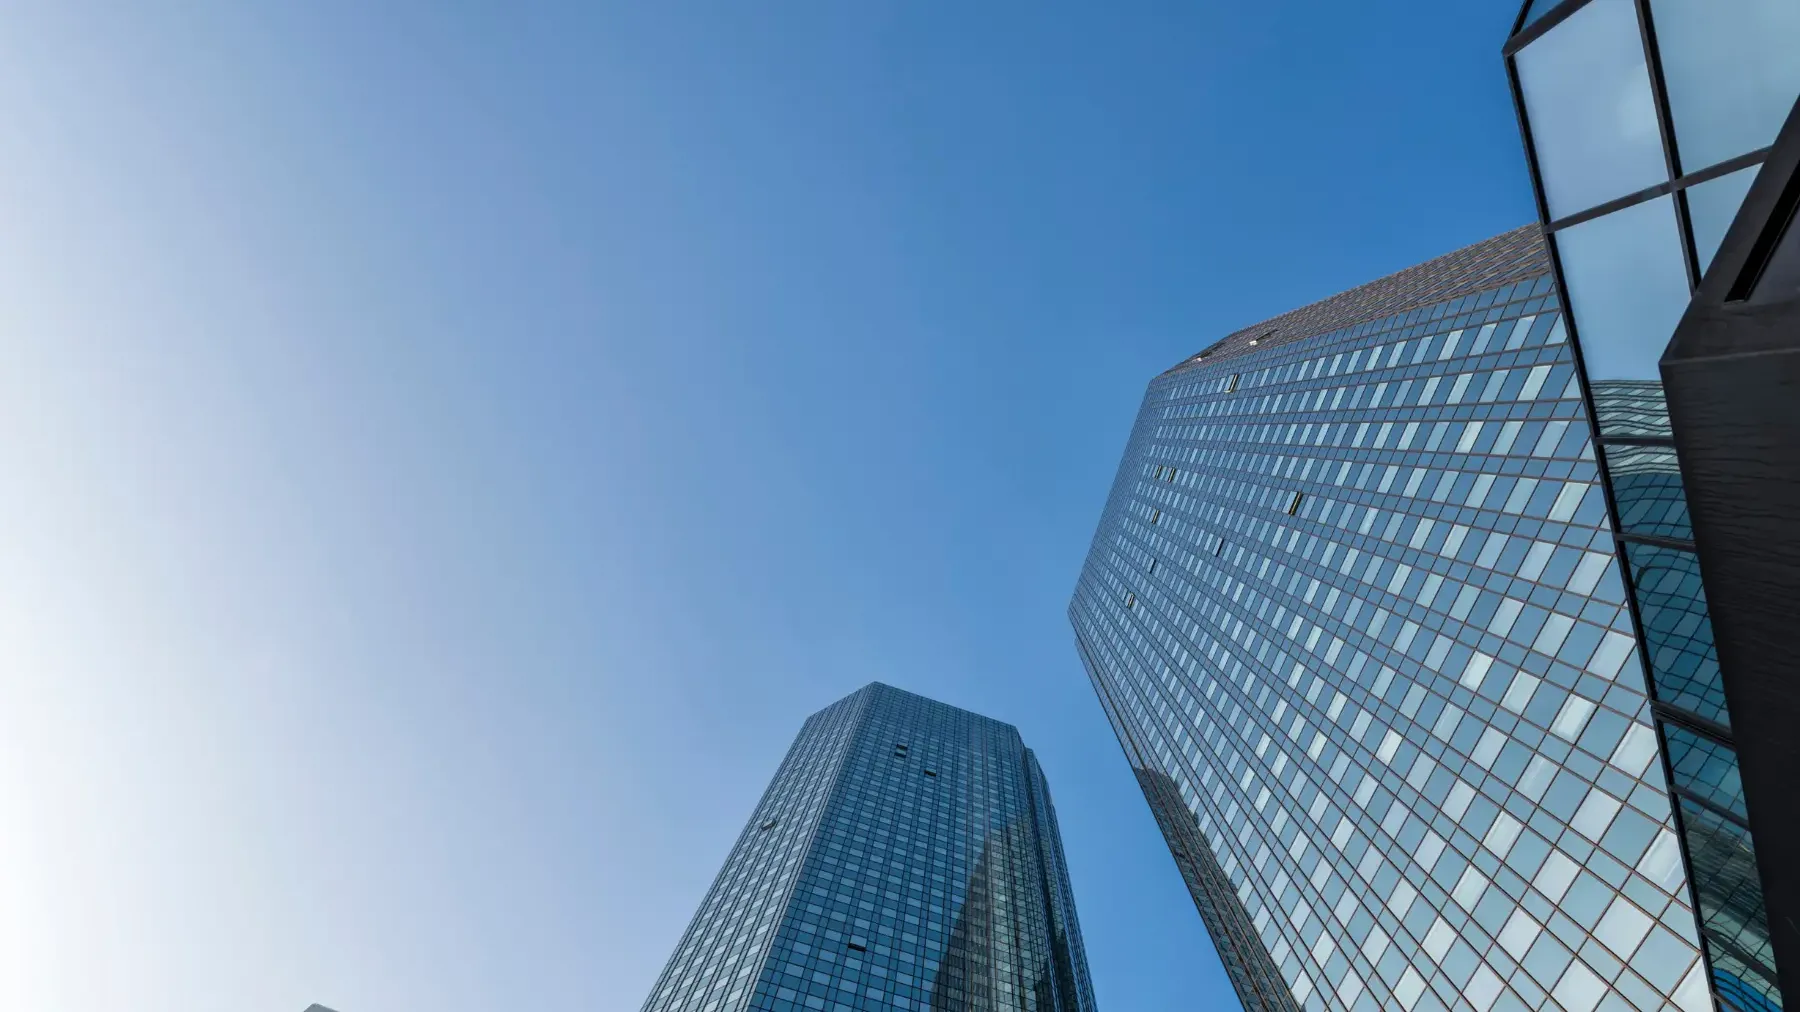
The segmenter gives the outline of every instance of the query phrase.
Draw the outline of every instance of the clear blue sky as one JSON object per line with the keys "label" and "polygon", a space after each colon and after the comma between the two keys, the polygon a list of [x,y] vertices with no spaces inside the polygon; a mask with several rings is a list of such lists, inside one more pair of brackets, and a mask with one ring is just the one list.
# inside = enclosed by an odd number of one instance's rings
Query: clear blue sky
{"label": "clear blue sky", "polygon": [[875,678],[1016,723],[1041,756],[1059,806],[1099,998],[1113,1012],[1233,1008],[1210,946],[1076,660],[1064,609],[1143,387],[1151,375],[1226,331],[1529,220],[1529,191],[1498,52],[1514,4],[1299,1],[1071,4],[794,1],[771,4],[207,0],[169,4],[11,3],[0,67],[0,1006],[49,1012],[295,1010],[317,1000],[347,1012],[636,1009],[804,715]]}

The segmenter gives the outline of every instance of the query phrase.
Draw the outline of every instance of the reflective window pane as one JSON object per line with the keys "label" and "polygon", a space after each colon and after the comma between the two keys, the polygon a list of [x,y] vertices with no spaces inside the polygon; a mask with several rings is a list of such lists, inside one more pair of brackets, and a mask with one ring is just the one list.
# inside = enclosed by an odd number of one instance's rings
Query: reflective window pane
{"label": "reflective window pane", "polygon": [[1664,730],[1675,785],[1745,820],[1747,815],[1736,754],[1731,748],[1672,724],[1665,724]]}
{"label": "reflective window pane", "polygon": [[[1747,830],[1684,798],[1680,805],[1704,932],[1713,958],[1715,986],[1722,994],[1756,994],[1781,1006],[1766,914],[1753,847]],[[1758,1002],[1744,1001],[1740,1008],[1767,1007]]]}
{"label": "reflective window pane", "polygon": [[1683,171],[1693,171],[1771,144],[1800,92],[1800,5],[1790,0],[1650,0]]}
{"label": "reflective window pane", "polygon": [[1590,387],[1602,436],[1650,436],[1673,437],[1667,407],[1660,381],[1607,380],[1591,382]]}
{"label": "reflective window pane", "polygon": [[1554,238],[1560,251],[1568,293],[1589,377],[1594,380],[1658,380],[1658,362],[1690,300],[1690,290],[1671,198],[1665,195],[1557,232]]}
{"label": "reflective window pane", "polygon": [[1667,171],[1638,25],[1632,0],[1595,0],[1516,54],[1515,61],[1551,219],[1561,218],[1667,180]]}
{"label": "reflective window pane", "polygon": [[1691,552],[1634,542],[1626,545],[1658,699],[1724,725],[1730,724],[1697,557]]}
{"label": "reflective window pane", "polygon": [[1693,535],[1676,455],[1672,447],[1644,446],[1607,446],[1604,450],[1623,531],[1632,533],[1692,540]]}
{"label": "reflective window pane", "polygon": [[1746,196],[1760,169],[1760,165],[1743,169],[1689,188],[1686,192],[1699,265],[1703,273],[1710,264]]}

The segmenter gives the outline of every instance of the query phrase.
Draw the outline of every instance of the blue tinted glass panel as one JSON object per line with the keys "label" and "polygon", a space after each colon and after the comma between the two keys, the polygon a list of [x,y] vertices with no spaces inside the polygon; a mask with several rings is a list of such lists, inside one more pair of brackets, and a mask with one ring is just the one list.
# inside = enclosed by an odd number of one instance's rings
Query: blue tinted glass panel
{"label": "blue tinted glass panel", "polygon": [[1605,380],[1592,382],[1590,388],[1595,404],[1598,423],[1603,436],[1672,437],[1667,406],[1660,381]]}
{"label": "blue tinted glass panel", "polygon": [[1752,166],[1689,188],[1686,192],[1699,264],[1703,273],[1710,264],[1758,173],[1760,166]]}
{"label": "blue tinted glass panel", "polygon": [[1676,455],[1673,447],[1647,446],[1608,446],[1604,450],[1623,531],[1632,533],[1692,540],[1693,535]]}
{"label": "blue tinted glass panel", "polygon": [[1667,169],[1636,16],[1631,0],[1595,0],[1516,54],[1515,61],[1551,219],[1559,219],[1667,180]]}
{"label": "blue tinted glass panel", "polygon": [[1690,300],[1691,294],[1671,197],[1665,195],[1557,232],[1555,238],[1590,380],[1658,380],[1658,362]]}
{"label": "blue tinted glass panel", "polygon": [[1800,92],[1800,4],[1790,0],[1650,0],[1683,171],[1693,171],[1771,144]]}
{"label": "blue tinted glass panel", "polygon": [[1692,552],[1638,543],[1626,545],[1658,699],[1721,724],[1730,724],[1697,557]]}
{"label": "blue tinted glass panel", "polygon": [[1676,785],[1743,819],[1748,819],[1740,777],[1737,757],[1731,748],[1672,724],[1665,724],[1664,729],[1670,763]]}
{"label": "blue tinted glass panel", "polygon": [[[1780,997],[1759,875],[1748,830],[1686,799],[1680,803],[1694,883],[1699,900],[1702,925],[1713,957],[1715,984],[1722,991],[1744,991],[1780,1006]],[[1753,1003],[1743,1003],[1743,1008],[1758,1008]]]}

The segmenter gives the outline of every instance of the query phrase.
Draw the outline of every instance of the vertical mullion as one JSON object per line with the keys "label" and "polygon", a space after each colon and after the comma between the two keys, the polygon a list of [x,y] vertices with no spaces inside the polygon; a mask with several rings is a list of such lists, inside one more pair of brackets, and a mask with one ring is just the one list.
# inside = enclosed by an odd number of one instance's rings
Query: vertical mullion
{"label": "vertical mullion", "polygon": [[[1681,177],[1682,169],[1657,39],[1649,0],[1634,0],[1653,100],[1655,106],[1669,180],[1673,181]],[[1682,252],[1690,283],[1690,294],[1698,288],[1701,274],[1685,191],[1672,194],[1672,202],[1677,220]]]}

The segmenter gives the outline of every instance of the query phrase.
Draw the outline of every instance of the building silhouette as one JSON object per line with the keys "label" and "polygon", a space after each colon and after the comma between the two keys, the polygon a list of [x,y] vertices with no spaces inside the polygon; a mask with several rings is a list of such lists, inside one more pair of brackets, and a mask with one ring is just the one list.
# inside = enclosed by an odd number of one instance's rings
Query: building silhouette
{"label": "building silhouette", "polygon": [[1092,1012],[1095,1006],[1056,818],[1043,772],[1012,726],[875,682],[808,718],[647,1000],[644,1012],[910,1008],[946,1012]]}

